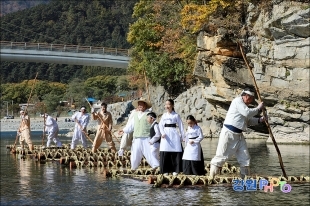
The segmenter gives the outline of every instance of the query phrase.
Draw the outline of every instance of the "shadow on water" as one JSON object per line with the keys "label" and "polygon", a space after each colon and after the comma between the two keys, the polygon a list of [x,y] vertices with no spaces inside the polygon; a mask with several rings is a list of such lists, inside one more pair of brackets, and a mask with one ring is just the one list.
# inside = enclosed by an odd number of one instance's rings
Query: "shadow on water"
{"label": "shadow on water", "polygon": [[[231,185],[216,185],[203,188],[183,188],[179,189],[167,188],[152,188],[149,184],[131,179],[115,178],[107,179],[103,177],[101,168],[94,168],[70,169],[61,165],[57,162],[48,162],[44,164],[28,159],[21,159],[20,156],[9,154],[4,145],[13,144],[16,136],[9,132],[1,132],[1,205],[104,205],[284,205],[309,205],[309,192],[310,188],[309,184],[292,184],[292,191],[289,193],[284,193],[276,186],[273,192],[253,191],[247,191],[237,192],[233,190]],[[273,145],[266,145],[264,140],[253,140],[247,139],[249,150],[251,157],[251,173],[274,176],[280,176],[282,172],[280,168],[276,151]],[[297,176],[304,174],[309,176],[309,145],[279,145],[287,174]],[[218,139],[205,139],[202,143],[203,150],[206,164],[210,162],[211,158],[215,155]],[[34,144],[41,144],[41,133],[32,133]],[[237,161],[233,157],[228,163],[238,166]],[[69,143],[70,138],[62,138],[62,142]]]}

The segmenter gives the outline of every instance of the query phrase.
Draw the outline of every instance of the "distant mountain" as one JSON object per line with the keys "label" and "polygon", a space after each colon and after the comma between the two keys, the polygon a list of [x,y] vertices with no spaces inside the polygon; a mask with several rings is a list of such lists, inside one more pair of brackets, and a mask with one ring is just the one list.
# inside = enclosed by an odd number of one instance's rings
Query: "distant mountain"
{"label": "distant mountain", "polygon": [[0,16],[3,16],[9,13],[15,12],[21,10],[22,10],[33,7],[39,4],[44,4],[49,2],[51,0],[31,0],[33,1],[25,0],[1,0],[0,5]]}

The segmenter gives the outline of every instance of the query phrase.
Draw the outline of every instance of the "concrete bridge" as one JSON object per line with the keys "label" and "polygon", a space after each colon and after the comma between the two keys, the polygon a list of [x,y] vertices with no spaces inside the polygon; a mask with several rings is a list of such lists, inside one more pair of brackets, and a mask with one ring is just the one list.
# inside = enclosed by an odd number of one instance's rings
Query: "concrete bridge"
{"label": "concrete bridge", "polygon": [[38,62],[47,63],[64,64],[75,65],[98,66],[106,67],[123,68],[127,68],[130,58],[128,49],[124,49],[101,47],[71,45],[37,43],[18,42],[0,41],[1,50],[0,58],[1,56],[1,61],[28,62]]}

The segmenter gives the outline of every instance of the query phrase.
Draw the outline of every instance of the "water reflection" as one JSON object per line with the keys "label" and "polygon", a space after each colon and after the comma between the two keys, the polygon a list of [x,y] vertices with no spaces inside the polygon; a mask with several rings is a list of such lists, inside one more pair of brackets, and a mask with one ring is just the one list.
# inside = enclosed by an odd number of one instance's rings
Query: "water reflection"
{"label": "water reflection", "polygon": [[[276,187],[273,193],[260,191],[256,191],[250,192],[246,191],[240,192],[235,192],[230,185],[218,185],[201,188],[183,188],[179,189],[169,188],[152,188],[149,184],[135,180],[123,178],[105,178],[103,175],[103,168],[84,168],[70,170],[70,167],[65,167],[56,162],[48,162],[42,165],[34,160],[28,159],[24,160],[16,155],[7,154],[5,146],[9,140],[14,142],[14,139],[4,138],[2,135],[1,140],[1,205],[263,205],[281,205],[285,204],[290,205],[309,205],[309,184],[293,184],[291,193],[286,194],[282,192]],[[248,140],[247,141],[251,158],[251,171],[258,174],[280,176],[282,173],[280,168],[276,151],[273,145],[266,145],[264,140]],[[309,175],[309,146],[301,145],[279,145],[286,170],[288,175]],[[202,146],[206,163],[210,162],[211,158],[215,155],[218,139],[206,139],[202,141]],[[238,166],[236,159],[234,158],[228,161],[234,165]],[[37,139],[40,145],[41,140],[39,136]]]}
{"label": "water reflection", "polygon": [[20,176],[19,180],[20,184],[20,189],[19,187],[20,193],[18,195],[28,197],[26,196],[31,196],[31,184],[30,186],[31,174],[30,170],[31,168],[31,164],[32,162],[27,160],[21,159],[16,160],[19,162],[19,176]]}

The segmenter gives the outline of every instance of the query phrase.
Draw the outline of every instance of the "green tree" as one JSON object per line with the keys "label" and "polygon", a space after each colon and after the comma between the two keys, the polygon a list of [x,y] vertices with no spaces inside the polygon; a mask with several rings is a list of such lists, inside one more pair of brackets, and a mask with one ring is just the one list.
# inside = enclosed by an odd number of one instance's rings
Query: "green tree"
{"label": "green tree", "polygon": [[73,104],[73,103],[78,107],[82,105],[86,96],[86,88],[84,84],[84,81],[80,79],[76,78],[75,78],[68,84],[66,92],[64,96],[64,98],[68,99],[71,104]]}
{"label": "green tree", "polygon": [[62,98],[52,93],[48,93],[43,96],[43,102],[46,108],[46,110],[48,113],[55,112],[58,106],[61,99]]}
{"label": "green tree", "polygon": [[133,44],[131,56],[132,58],[130,63],[129,70],[143,77],[144,72],[152,84],[159,84],[164,86],[172,95],[172,93],[176,94],[182,91],[190,82],[186,81],[188,75],[191,75],[194,65],[196,37],[189,33],[185,33],[182,29],[180,19],[180,14],[183,7],[181,1],[155,0],[150,1],[140,0],[135,6],[133,16],[138,19],[134,23],[130,25],[129,31],[127,39],[131,44]]}

